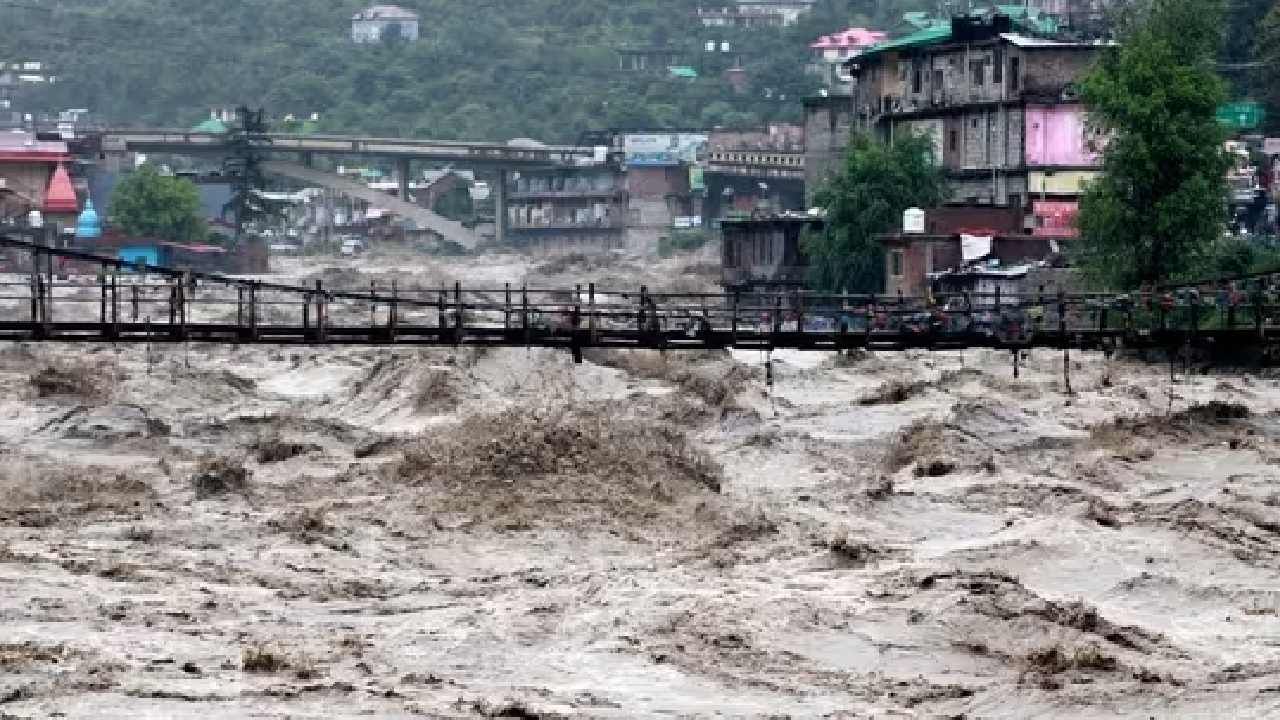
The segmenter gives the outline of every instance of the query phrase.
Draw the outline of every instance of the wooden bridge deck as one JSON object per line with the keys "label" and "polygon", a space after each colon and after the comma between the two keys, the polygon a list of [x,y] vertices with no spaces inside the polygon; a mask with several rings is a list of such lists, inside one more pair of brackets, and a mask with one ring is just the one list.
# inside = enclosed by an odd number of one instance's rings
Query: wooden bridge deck
{"label": "wooden bridge deck", "polygon": [[585,348],[684,350],[718,349],[834,351],[861,348],[874,350],[992,348],[1170,348],[1267,349],[1280,344],[1280,307],[1268,302],[1259,279],[1251,296],[1236,292],[1230,305],[1183,292],[1147,297],[1095,294],[907,298],[860,295],[698,293],[652,293],[648,289],[604,290],[590,284],[569,289],[514,287],[483,289],[402,287],[336,288],[291,285],[160,267],[130,265],[116,259],[38,246],[21,239],[0,238],[10,255],[9,275],[0,275],[0,341],[87,343],[202,343],[300,345],[531,346],[567,349],[578,359]]}

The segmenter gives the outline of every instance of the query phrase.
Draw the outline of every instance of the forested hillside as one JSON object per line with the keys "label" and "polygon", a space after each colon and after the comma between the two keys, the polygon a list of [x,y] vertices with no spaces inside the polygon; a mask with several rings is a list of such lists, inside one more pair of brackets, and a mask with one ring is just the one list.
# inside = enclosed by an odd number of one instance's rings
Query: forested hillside
{"label": "forested hillside", "polygon": [[[349,17],[369,3],[358,0],[238,0],[232,4],[183,0],[0,0],[0,56],[31,57],[51,62],[61,81],[41,99],[50,107],[87,107],[111,123],[194,125],[212,107],[247,103],[267,107],[274,115],[321,113],[323,129],[431,137],[505,139],[524,135],[547,141],[573,141],[584,129],[616,127],[744,126],[800,116],[799,97],[816,90],[815,80],[803,72],[810,40],[854,23],[883,27],[908,10],[931,4],[922,0],[820,0],[815,11],[795,27],[741,31],[703,28],[693,16],[697,0],[402,0],[401,5],[422,13],[420,41],[382,46],[355,46],[349,40]],[[619,71],[617,49],[628,46],[673,46],[684,51],[690,65],[702,70],[697,80]],[[706,41],[729,42],[742,61],[751,85],[736,95],[722,77],[730,57],[702,50]]]}

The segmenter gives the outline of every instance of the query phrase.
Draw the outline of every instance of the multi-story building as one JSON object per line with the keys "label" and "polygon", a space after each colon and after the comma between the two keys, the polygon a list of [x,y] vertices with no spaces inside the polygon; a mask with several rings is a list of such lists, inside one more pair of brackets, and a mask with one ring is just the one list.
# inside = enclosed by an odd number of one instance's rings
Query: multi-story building
{"label": "multi-story building", "polygon": [[803,98],[805,147],[803,164],[805,181],[806,203],[812,204],[815,194],[839,168],[854,126],[853,101],[850,95],[824,95]]}
{"label": "multi-story building", "polygon": [[800,17],[811,10],[816,0],[736,0],[733,4],[717,6],[698,6],[697,16],[703,27],[737,27],[741,28],[764,27],[781,27],[793,25]]}
{"label": "multi-story building", "polygon": [[674,47],[654,47],[626,46],[617,49],[619,70],[625,72],[648,72],[664,74],[672,67],[688,65],[688,54],[682,49]]}
{"label": "multi-story building", "polygon": [[1027,11],[1037,12],[1053,20],[1060,32],[1075,37],[1104,37],[1109,30],[1108,15],[1109,9],[1117,4],[1119,0],[1024,0]]}
{"label": "multi-story building", "polygon": [[47,226],[74,227],[79,210],[78,201],[67,167],[72,160],[66,142],[38,140],[33,133],[10,132],[0,134],[0,220],[6,223],[20,220],[33,210],[42,212]]}
{"label": "multi-story building", "polygon": [[709,220],[746,215],[761,211],[771,213],[805,209],[804,184],[804,128],[798,125],[776,123],[759,130],[713,130],[709,135],[707,155],[703,163],[706,192],[702,215]]}
{"label": "multi-story building", "polygon": [[625,247],[628,212],[627,178],[620,169],[594,167],[523,172],[509,181],[507,202],[508,236],[515,245],[537,251],[571,250],[576,248],[611,249]]}
{"label": "multi-story building", "polygon": [[[954,202],[1025,207],[1029,212],[1028,229],[1042,228],[1056,236],[1072,226],[1076,201],[1084,183],[1098,170],[1100,138],[1089,130],[1074,86],[1100,49],[1097,43],[1050,40],[1017,32],[1008,15],[959,16],[946,26],[934,26],[875,47],[847,63],[854,81],[848,110],[852,126],[889,142],[907,132],[928,137],[949,178]],[[810,124],[821,124],[816,106]]]}
{"label": "multi-story building", "polygon": [[849,94],[851,90],[851,78],[845,68],[845,63],[871,47],[886,40],[888,36],[886,32],[869,30],[865,28],[849,28],[840,32],[819,37],[810,47],[812,59],[807,69],[811,73],[821,77],[830,94]]}

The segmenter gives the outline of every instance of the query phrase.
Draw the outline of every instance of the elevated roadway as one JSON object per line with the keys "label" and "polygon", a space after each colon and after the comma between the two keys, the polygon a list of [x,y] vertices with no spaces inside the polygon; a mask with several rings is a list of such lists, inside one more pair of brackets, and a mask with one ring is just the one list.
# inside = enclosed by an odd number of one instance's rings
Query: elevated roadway
{"label": "elevated roadway", "polygon": [[[255,136],[254,148],[257,152],[272,155],[287,154],[295,156],[360,156],[415,161],[447,162],[470,168],[495,168],[512,169],[576,165],[594,162],[594,149],[565,146],[525,146],[500,143],[446,141],[326,135],[301,135],[269,133]],[[102,152],[129,152],[224,156],[231,152],[227,135],[167,129],[108,129],[96,134]]]}

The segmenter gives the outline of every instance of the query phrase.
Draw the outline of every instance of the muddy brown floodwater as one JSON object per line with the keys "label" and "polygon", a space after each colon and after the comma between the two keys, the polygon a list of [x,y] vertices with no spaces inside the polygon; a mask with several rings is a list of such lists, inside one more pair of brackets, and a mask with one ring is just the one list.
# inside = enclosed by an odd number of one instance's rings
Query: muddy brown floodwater
{"label": "muddy brown floodwater", "polygon": [[[1033,352],[1014,381],[1008,355],[987,352],[860,355],[774,354],[776,386],[767,391],[760,354],[590,353],[582,366],[551,350],[473,350],[71,347],[7,345],[0,356],[0,718],[678,717],[989,718],[1280,718],[1280,382],[1266,375],[1201,374],[1171,382],[1166,367],[1073,354],[1073,397],[1063,394],[1060,354]],[[709,281],[696,263],[574,259],[545,264],[501,255],[476,268],[461,260],[415,261],[404,257],[292,261],[292,277],[415,273],[426,280],[673,283],[693,290]]]}

